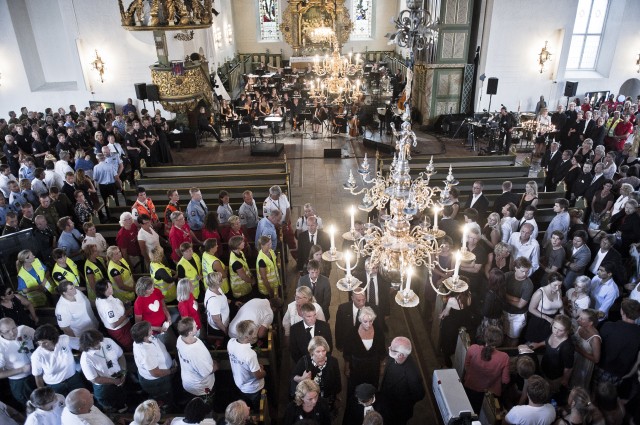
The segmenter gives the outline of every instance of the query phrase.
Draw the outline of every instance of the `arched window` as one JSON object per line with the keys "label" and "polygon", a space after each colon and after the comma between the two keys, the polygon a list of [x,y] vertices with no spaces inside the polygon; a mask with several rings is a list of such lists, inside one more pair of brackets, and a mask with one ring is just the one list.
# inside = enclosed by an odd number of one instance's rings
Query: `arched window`
{"label": "arched window", "polygon": [[373,35],[372,30],[372,24],[373,18],[372,14],[373,10],[373,0],[352,0],[351,14],[353,21],[353,30],[351,34],[351,40],[358,40],[371,39]]}
{"label": "arched window", "polygon": [[259,33],[260,41],[280,41],[281,35],[278,27],[279,25],[279,0],[258,0],[259,9]]}
{"label": "arched window", "polygon": [[609,0],[579,0],[572,36],[567,65],[567,70],[596,70],[598,57],[602,41],[609,2]]}

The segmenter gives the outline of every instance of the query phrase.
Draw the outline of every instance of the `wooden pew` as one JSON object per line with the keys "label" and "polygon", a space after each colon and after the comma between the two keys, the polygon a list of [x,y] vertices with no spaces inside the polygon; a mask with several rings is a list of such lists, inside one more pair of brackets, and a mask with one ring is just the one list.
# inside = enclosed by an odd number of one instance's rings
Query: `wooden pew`
{"label": "wooden pew", "polygon": [[143,167],[143,173],[146,178],[169,177],[198,176],[205,176],[235,174],[239,174],[245,172],[249,169],[252,174],[278,174],[290,172],[287,162],[286,161],[268,162],[258,162],[249,164],[245,163],[229,163],[185,166]]}
{"label": "wooden pew", "polygon": [[[428,155],[412,155],[410,162],[411,167],[425,168],[433,158],[433,164],[437,167],[448,167],[453,165],[454,169],[462,167],[480,167],[511,166],[515,165],[516,159],[515,155],[476,156],[454,157],[443,157]],[[387,165],[391,163],[393,155],[383,157],[379,156],[378,169],[382,169]]]}
{"label": "wooden pew", "polygon": [[222,186],[234,188],[244,188],[258,182],[262,185],[274,185],[289,186],[289,173],[279,173],[275,174],[267,173],[243,173],[239,174],[209,175],[174,177],[141,178],[137,184],[146,188],[169,188],[178,186],[181,187],[197,187],[202,188],[207,187],[218,187]]}
{"label": "wooden pew", "polygon": [[[475,167],[465,166],[467,167],[453,168],[452,173],[455,178],[460,179],[495,179],[499,178],[505,180],[509,180],[516,177],[528,177],[530,168],[526,166],[505,166],[487,167],[481,166]],[[449,167],[441,168],[439,167],[435,169],[437,173],[430,178],[433,180],[444,180],[448,174]],[[410,175],[415,178],[421,173],[425,171],[425,167],[417,167],[411,164]],[[384,167],[383,172],[387,176],[389,172],[389,167]]]}

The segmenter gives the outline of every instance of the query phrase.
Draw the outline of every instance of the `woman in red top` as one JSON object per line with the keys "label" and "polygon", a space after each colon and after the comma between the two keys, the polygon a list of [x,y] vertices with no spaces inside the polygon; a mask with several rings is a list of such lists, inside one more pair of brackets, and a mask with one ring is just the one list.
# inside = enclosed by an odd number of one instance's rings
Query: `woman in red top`
{"label": "woman in red top", "polygon": [[193,286],[190,280],[185,278],[179,280],[177,288],[177,292],[178,308],[181,318],[190,317],[194,319],[198,333],[197,337],[201,328],[201,320],[198,308],[198,304],[193,295]]}
{"label": "woman in red top", "polygon": [[501,345],[503,341],[503,334],[502,330],[494,326],[490,326],[485,329],[484,335],[485,345],[472,344],[466,353],[463,383],[466,392],[474,411],[480,411],[484,397],[485,392],[489,391],[500,398],[502,391],[502,387],[510,382],[509,365],[509,357],[506,353],[499,351],[494,348]]}
{"label": "woman in red top", "polygon": [[187,242],[194,244],[201,245],[201,243],[190,228],[186,221],[183,213],[179,211],[175,211],[171,215],[172,226],[169,235],[169,241],[172,248],[171,258],[176,264],[179,260],[181,255],[179,251],[179,248],[182,243]]}
{"label": "woman in red top", "polygon": [[131,257],[141,257],[140,247],[138,243],[138,228],[134,222],[132,214],[128,212],[125,212],[121,214],[119,223],[121,227],[116,237],[116,243],[122,254],[122,256],[132,267],[135,263],[131,262]]}
{"label": "woman in red top", "polygon": [[154,287],[154,283],[151,277],[144,276],[139,278],[136,284],[136,293],[137,297],[134,303],[134,308],[135,322],[146,321],[150,323],[153,334],[163,342],[169,351],[174,350],[176,345],[176,338],[171,326],[172,321],[171,316],[165,303],[163,294],[159,289]]}
{"label": "woman in red top", "polygon": [[222,255],[222,239],[219,230],[218,216],[216,211],[211,211],[205,215],[202,233],[202,240],[205,241],[211,238],[217,240],[217,249],[215,254],[218,258]]}
{"label": "woman in red top", "polygon": [[[246,256],[250,256],[251,252],[251,249],[248,238],[246,236],[243,232],[240,221],[239,217],[233,214],[228,220],[228,227],[223,228],[223,240],[228,244],[231,238],[235,236],[241,236],[243,239],[245,244],[245,248],[243,251]],[[230,254],[229,253],[227,244],[227,250],[226,255]]]}

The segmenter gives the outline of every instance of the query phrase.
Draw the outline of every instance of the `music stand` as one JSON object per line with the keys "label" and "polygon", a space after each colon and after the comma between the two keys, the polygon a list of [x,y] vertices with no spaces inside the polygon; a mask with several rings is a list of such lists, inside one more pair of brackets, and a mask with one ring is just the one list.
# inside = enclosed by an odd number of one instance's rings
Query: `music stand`
{"label": "music stand", "polygon": [[311,134],[307,132],[306,127],[306,121],[311,119],[311,113],[309,112],[303,112],[298,115],[298,116],[301,121],[302,121],[302,125],[303,131],[301,135],[301,139],[307,138],[311,138]]}

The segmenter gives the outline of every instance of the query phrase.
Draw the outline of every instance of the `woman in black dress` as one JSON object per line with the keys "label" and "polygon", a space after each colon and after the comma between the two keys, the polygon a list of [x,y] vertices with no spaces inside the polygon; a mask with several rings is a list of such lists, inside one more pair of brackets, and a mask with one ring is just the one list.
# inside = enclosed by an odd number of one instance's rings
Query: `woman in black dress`
{"label": "woman in black dress", "polygon": [[479,299],[483,299],[485,290],[484,285],[486,278],[486,267],[489,267],[493,260],[493,252],[488,248],[486,244],[481,238],[481,231],[479,226],[475,223],[468,223],[467,242],[467,249],[475,255],[475,260],[470,263],[461,262],[460,271],[460,275],[465,277],[469,284],[469,289],[474,298]]}
{"label": "woman in black dress", "polygon": [[482,320],[476,332],[476,343],[481,344],[485,343],[484,338],[485,330],[490,327],[496,327],[503,331],[503,318],[504,300],[506,292],[506,281],[504,272],[497,268],[492,268],[489,273],[489,277],[488,281],[487,290],[481,310]]}
{"label": "woman in black dress", "polygon": [[439,340],[440,346],[440,350],[444,356],[447,363],[449,362],[449,357],[454,353],[458,336],[458,331],[460,327],[468,327],[471,316],[471,295],[469,290],[450,296],[445,303],[445,307],[440,315],[440,336]]}
{"label": "woman in black dress", "polygon": [[36,327],[39,321],[32,304],[26,298],[9,287],[0,284],[0,318],[12,318],[17,325],[25,325],[34,328]]}
{"label": "woman in black dress", "polygon": [[527,207],[530,205],[537,207],[538,201],[538,192],[537,183],[534,181],[529,181],[525,186],[525,192],[522,197],[517,210],[516,217],[520,221],[524,215],[525,209]]}
{"label": "woman in black dress", "polygon": [[320,396],[320,386],[309,378],[298,383],[295,392],[294,400],[287,405],[281,425],[292,425],[304,420],[308,420],[319,425],[331,425],[331,414],[327,401]]}
{"label": "woman in black dress", "polygon": [[303,380],[310,379],[317,383],[320,389],[320,396],[326,400],[332,409],[338,396],[342,389],[340,371],[338,362],[330,353],[330,348],[326,340],[321,336],[316,336],[310,340],[308,347],[309,354],[302,357],[295,366],[291,374],[292,396],[295,392],[295,387]]}
{"label": "woman in black dress", "polygon": [[348,379],[347,396],[352,398],[356,386],[363,383],[368,383],[377,387],[379,381],[381,361],[386,357],[387,353],[385,342],[384,334],[379,326],[374,326],[376,315],[371,307],[366,306],[361,309],[358,318],[360,326],[353,329],[346,341],[343,352],[345,365],[345,374]]}
{"label": "woman in black dress", "polygon": [[570,201],[572,200],[573,192],[573,186],[576,181],[580,177],[582,169],[581,168],[581,164],[583,160],[583,156],[579,154],[575,154],[571,159],[571,167],[568,172],[564,179],[565,187],[565,198]]}
{"label": "woman in black dress", "polygon": [[160,115],[155,115],[153,124],[158,138],[158,159],[160,163],[165,164],[172,164],[173,162],[172,157],[169,146],[167,134],[169,130],[169,127],[165,119]]}

